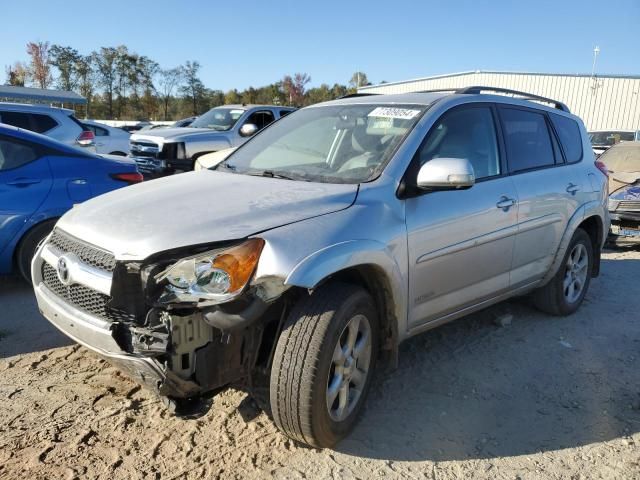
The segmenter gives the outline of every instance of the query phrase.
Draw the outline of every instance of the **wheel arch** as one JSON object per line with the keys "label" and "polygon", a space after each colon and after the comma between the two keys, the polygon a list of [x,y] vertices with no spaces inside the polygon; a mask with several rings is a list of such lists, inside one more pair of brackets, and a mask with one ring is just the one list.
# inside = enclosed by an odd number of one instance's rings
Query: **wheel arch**
{"label": "wheel arch", "polygon": [[379,316],[381,331],[381,348],[388,356],[394,366],[397,361],[397,352],[406,324],[406,289],[400,268],[381,243],[370,241],[358,240],[335,245],[306,258],[296,266],[286,279],[285,284],[312,290],[323,284],[336,281],[349,283],[361,286],[374,298]]}
{"label": "wheel arch", "polygon": [[600,272],[600,267],[601,249],[604,239],[603,221],[598,215],[591,215],[583,220],[577,227],[583,229],[589,236],[593,247],[594,261],[592,272],[592,277],[597,277]]}
{"label": "wheel arch", "polygon": [[547,284],[554,276],[559,269],[567,249],[575,232],[579,228],[584,229],[592,240],[594,255],[594,263],[592,276],[598,276],[600,268],[600,254],[604,240],[605,223],[603,219],[606,218],[604,206],[598,201],[592,201],[581,206],[574,214],[569,221],[563,235],[553,261],[546,275],[541,282],[541,286]]}
{"label": "wheel arch", "polygon": [[52,228],[60,217],[47,217],[33,223],[25,230],[20,234],[18,239],[14,242],[12,256],[12,265],[14,272],[17,267],[18,261],[18,255],[20,251],[21,246],[30,233],[35,229],[47,223],[52,223]]}

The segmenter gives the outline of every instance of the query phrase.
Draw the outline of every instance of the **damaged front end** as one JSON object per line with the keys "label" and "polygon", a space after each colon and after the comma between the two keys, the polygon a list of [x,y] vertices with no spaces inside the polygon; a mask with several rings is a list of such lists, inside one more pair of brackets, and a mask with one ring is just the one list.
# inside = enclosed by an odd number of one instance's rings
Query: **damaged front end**
{"label": "damaged front end", "polygon": [[[151,388],[161,395],[177,399],[189,398],[233,384],[250,384],[252,372],[258,363],[267,365],[272,345],[262,345],[265,332],[276,328],[282,316],[285,287],[280,279],[258,281],[252,278],[264,243],[262,239],[251,239],[238,243],[200,247],[155,255],[144,262],[118,262],[110,255],[57,230],[39,250],[32,265],[32,274],[40,310],[53,324],[76,341],[98,352],[139,382]],[[102,283],[92,282],[93,278],[101,278]]]}

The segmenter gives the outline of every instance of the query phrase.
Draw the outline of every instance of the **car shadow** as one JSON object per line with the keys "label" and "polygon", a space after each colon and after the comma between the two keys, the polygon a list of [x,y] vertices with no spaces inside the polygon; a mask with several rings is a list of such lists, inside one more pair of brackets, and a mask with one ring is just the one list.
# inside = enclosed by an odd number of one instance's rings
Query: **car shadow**
{"label": "car shadow", "polygon": [[411,461],[479,459],[521,455],[585,445],[621,437],[640,430],[640,370],[638,366],[640,343],[640,281],[630,282],[640,271],[640,261],[628,259],[603,260],[601,277],[593,280],[584,303],[576,314],[565,318],[552,317],[534,310],[526,297],[509,301],[410,339],[401,345],[398,369],[377,375],[365,411],[353,433],[337,446],[337,450],[348,454],[378,459]]}
{"label": "car shadow", "polygon": [[71,340],[60,332],[41,315],[38,308],[32,287],[20,278],[12,276],[0,276],[0,359],[16,355],[40,351],[72,344]]}

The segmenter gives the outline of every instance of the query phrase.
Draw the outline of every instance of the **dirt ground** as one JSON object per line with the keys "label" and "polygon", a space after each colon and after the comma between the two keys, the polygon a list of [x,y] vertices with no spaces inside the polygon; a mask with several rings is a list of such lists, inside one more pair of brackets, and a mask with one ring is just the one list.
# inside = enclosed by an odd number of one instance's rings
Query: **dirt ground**
{"label": "dirt ground", "polygon": [[242,392],[228,391],[214,398],[212,410],[196,420],[174,419],[157,399],[85,349],[73,345],[39,316],[30,290],[15,279],[0,280],[0,479],[110,479],[309,478],[540,479],[640,478],[640,251],[618,251],[605,253],[602,275],[593,282],[582,309],[570,318],[551,318],[530,308],[525,300],[513,300],[411,339],[402,345],[398,370],[379,373],[360,422],[354,433],[334,450],[314,450],[297,445],[280,434],[265,414],[257,411]]}

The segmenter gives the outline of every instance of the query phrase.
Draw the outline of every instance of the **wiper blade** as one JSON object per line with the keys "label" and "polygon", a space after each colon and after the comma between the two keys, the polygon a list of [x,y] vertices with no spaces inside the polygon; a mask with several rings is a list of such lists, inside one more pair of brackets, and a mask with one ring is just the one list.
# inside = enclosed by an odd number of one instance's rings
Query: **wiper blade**
{"label": "wiper blade", "polygon": [[265,177],[282,179],[289,180],[295,180],[295,179],[289,176],[275,172],[271,170],[263,170],[265,171],[255,172],[248,172],[249,175],[256,176],[260,176]]}

